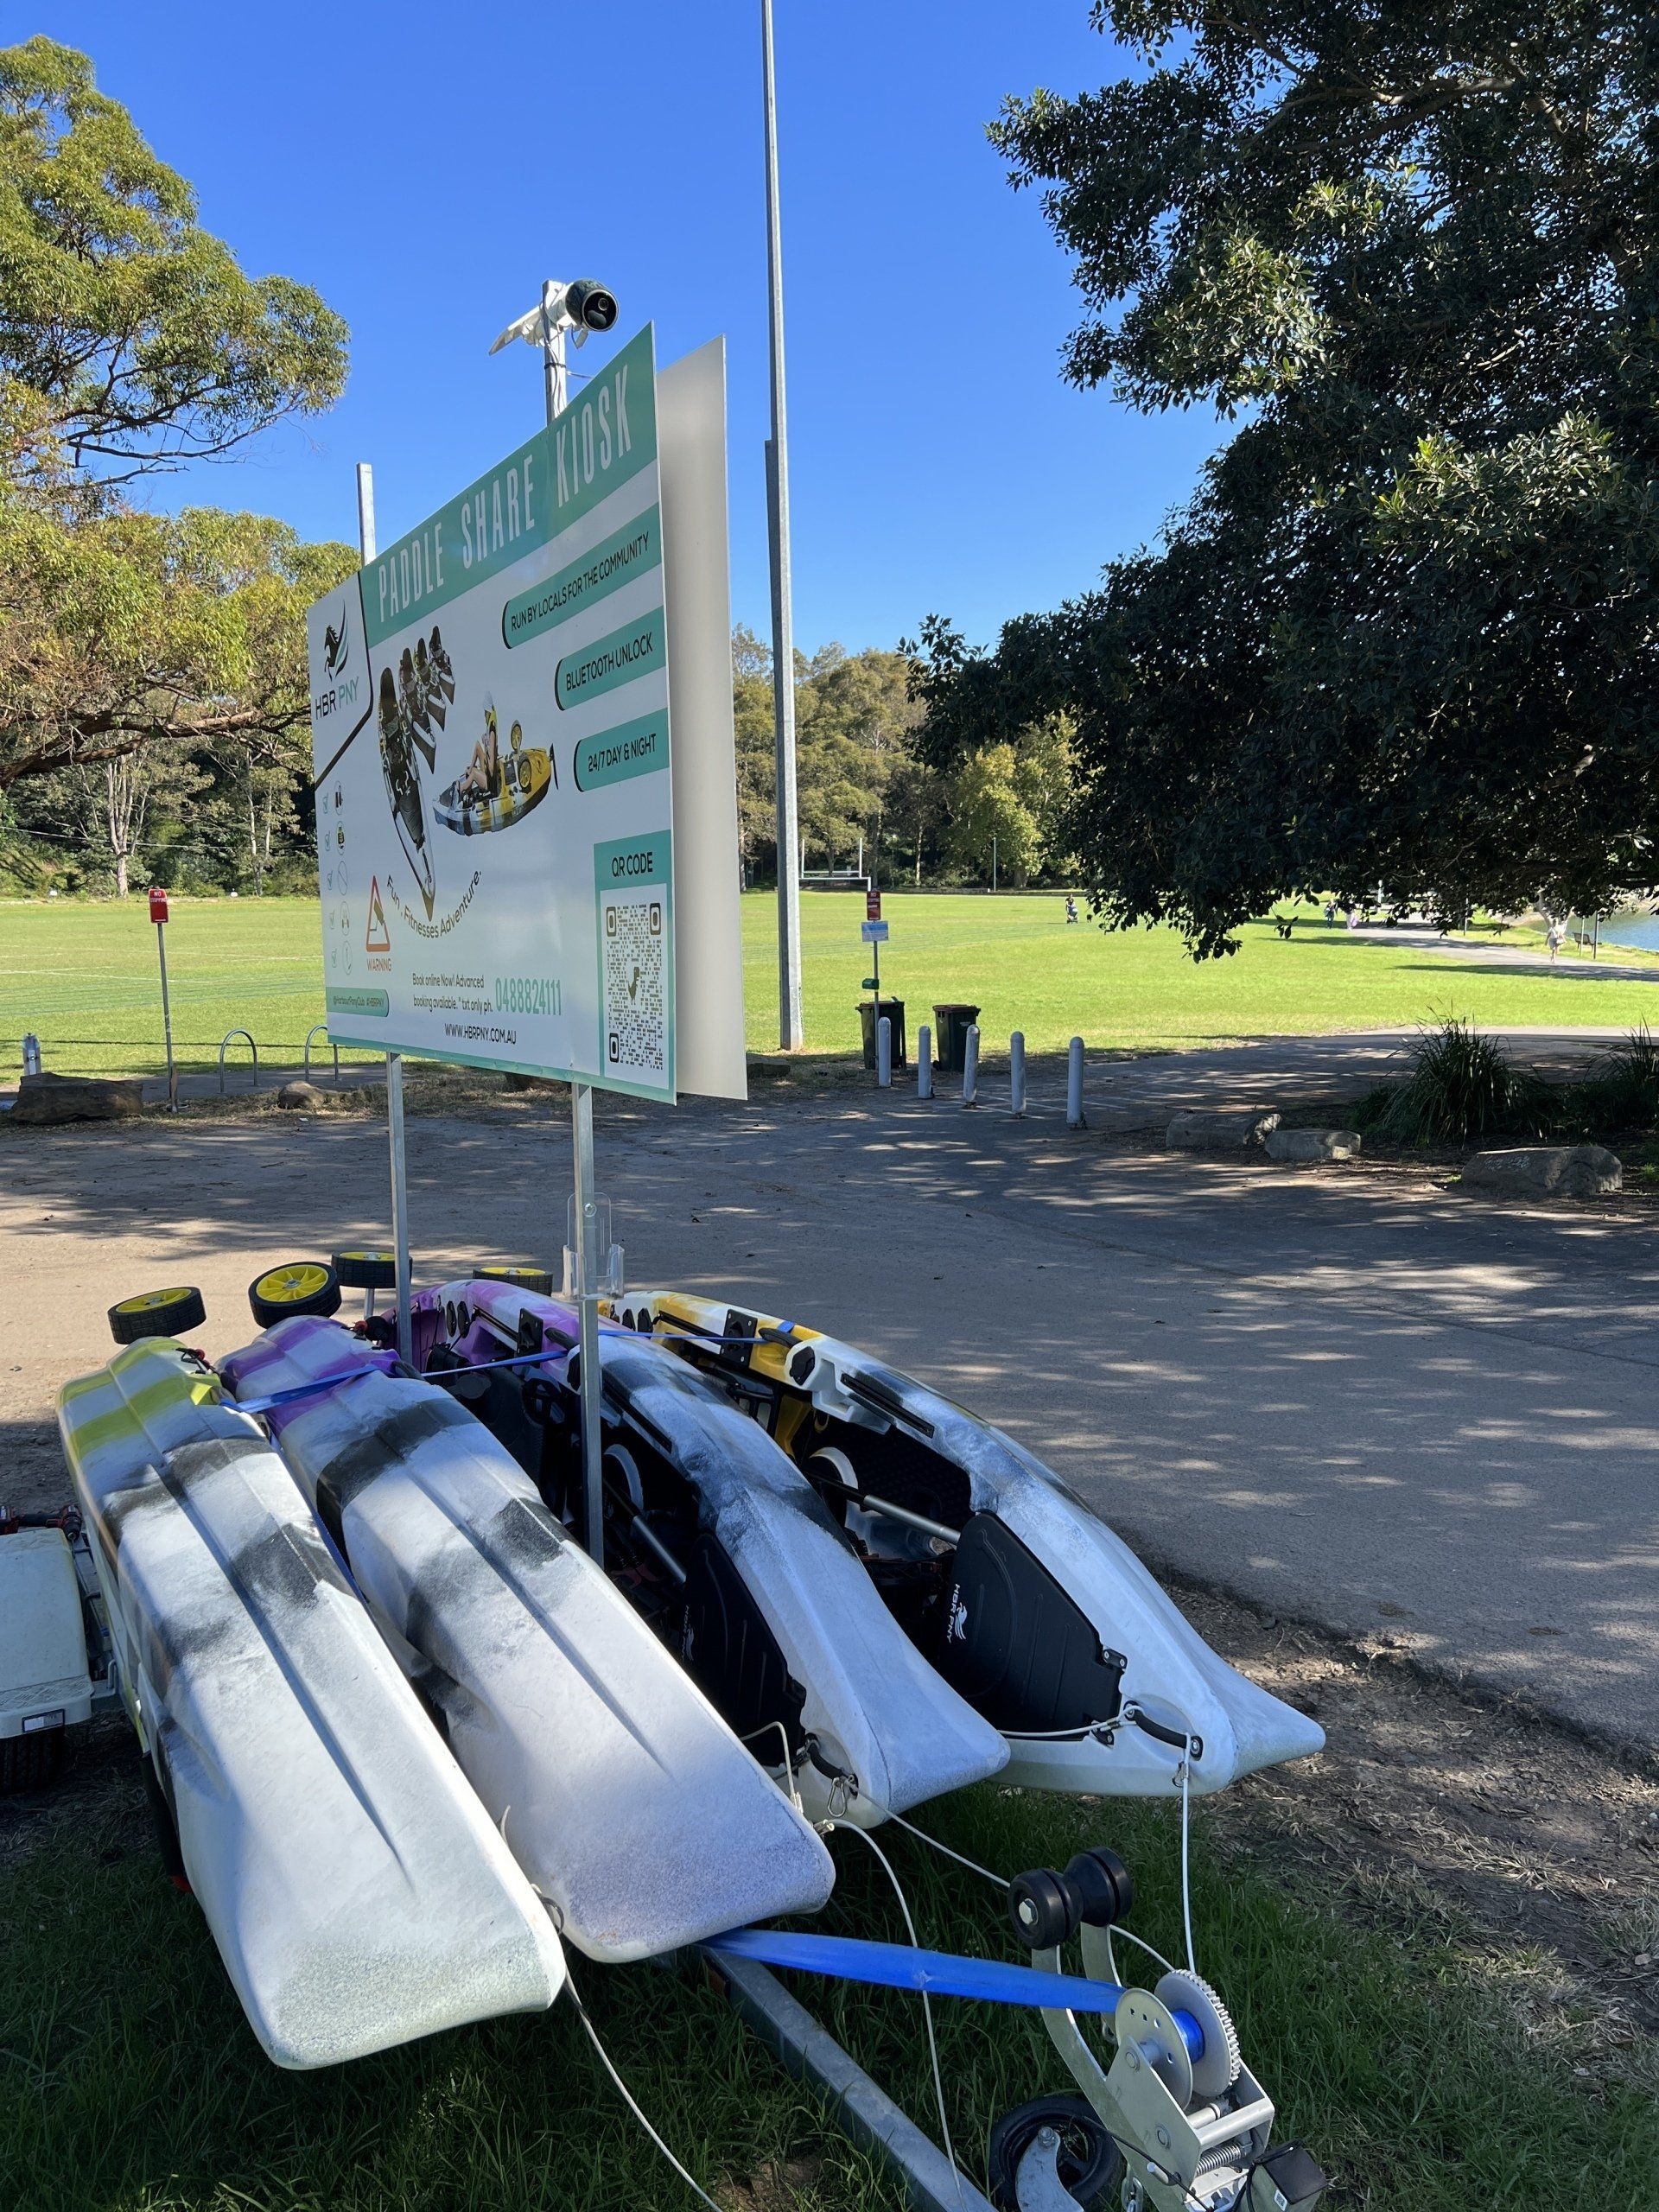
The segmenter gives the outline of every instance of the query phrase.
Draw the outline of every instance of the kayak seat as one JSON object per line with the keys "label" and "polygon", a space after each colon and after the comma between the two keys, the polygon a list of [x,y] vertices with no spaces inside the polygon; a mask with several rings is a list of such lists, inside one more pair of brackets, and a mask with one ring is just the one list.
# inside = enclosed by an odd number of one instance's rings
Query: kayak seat
{"label": "kayak seat", "polygon": [[749,1589],[718,1540],[706,1532],[696,1536],[688,1558],[682,1658],[689,1672],[739,1738],[767,1768],[779,1764],[778,1725],[784,1729],[792,1757],[805,1741],[802,1719],[805,1689],[790,1675],[783,1650]]}
{"label": "kayak seat", "polygon": [[934,1660],[941,1674],[970,1705],[1003,1732],[1039,1732],[1083,1727],[1119,1711],[1125,1656],[1103,1648],[1093,1625],[1061,1584],[994,1513],[976,1513],[969,1517],[956,1552]]}

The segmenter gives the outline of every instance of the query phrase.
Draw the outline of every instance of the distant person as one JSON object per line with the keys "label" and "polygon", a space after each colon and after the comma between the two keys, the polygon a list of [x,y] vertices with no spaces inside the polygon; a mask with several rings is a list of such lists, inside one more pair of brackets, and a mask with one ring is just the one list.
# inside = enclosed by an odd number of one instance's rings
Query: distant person
{"label": "distant person", "polygon": [[1324,918],[1326,925],[1334,925],[1337,913],[1337,907],[1334,899],[1327,898],[1324,903]]}
{"label": "distant person", "polygon": [[1065,918],[1067,925],[1077,924],[1080,918],[1075,896],[1067,894],[1065,903]]}
{"label": "distant person", "polygon": [[1565,942],[1567,933],[1565,924],[1556,921],[1550,924],[1547,933],[1549,957],[1552,963],[1555,962],[1559,951]]}

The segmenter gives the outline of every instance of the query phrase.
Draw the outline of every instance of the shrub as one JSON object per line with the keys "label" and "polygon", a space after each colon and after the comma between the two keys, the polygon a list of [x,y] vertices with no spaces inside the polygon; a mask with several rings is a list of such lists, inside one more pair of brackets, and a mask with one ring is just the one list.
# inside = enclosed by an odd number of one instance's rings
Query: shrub
{"label": "shrub", "polygon": [[1595,1126],[1616,1129],[1652,1128],[1659,1120],[1659,1045],[1644,1022],[1629,1033],[1623,1043],[1603,1055],[1583,1090],[1588,1116]]}
{"label": "shrub", "polygon": [[1421,1034],[1413,1049],[1414,1068],[1405,1082],[1390,1089],[1382,1099],[1375,1092],[1365,1103],[1373,1109],[1372,1129],[1382,1141],[1407,1144],[1459,1144],[1497,1135],[1542,1135],[1553,1120],[1551,1095],[1547,1085],[1531,1071],[1516,1068],[1494,1040],[1479,1033],[1466,1019],[1448,1018]]}

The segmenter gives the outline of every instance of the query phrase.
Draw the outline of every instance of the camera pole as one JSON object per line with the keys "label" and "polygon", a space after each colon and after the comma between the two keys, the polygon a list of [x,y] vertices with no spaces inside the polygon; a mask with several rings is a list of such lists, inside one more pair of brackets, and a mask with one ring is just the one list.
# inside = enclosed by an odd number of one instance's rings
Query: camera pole
{"label": "camera pole", "polygon": [[[395,1260],[395,1311],[398,1357],[407,1364],[412,1364],[412,1286],[408,1221],[403,1055],[389,1052],[386,1060],[391,1225]],[[376,556],[376,536],[372,466],[359,462],[356,470],[360,553],[365,565]]]}
{"label": "camera pole", "polygon": [[775,836],[777,856],[780,1046],[787,1051],[804,1045],[800,940],[799,853],[780,226],[772,0],[761,0],[765,146],[766,190],[772,435],[766,447],[775,735]]}

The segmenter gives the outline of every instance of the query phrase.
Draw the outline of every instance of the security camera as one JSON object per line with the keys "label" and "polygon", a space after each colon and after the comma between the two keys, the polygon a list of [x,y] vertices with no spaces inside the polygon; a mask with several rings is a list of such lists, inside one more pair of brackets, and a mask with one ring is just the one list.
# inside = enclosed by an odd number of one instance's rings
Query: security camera
{"label": "security camera", "polygon": [[579,279],[567,286],[563,305],[565,314],[580,334],[607,332],[614,327],[620,312],[614,294],[594,279]]}

